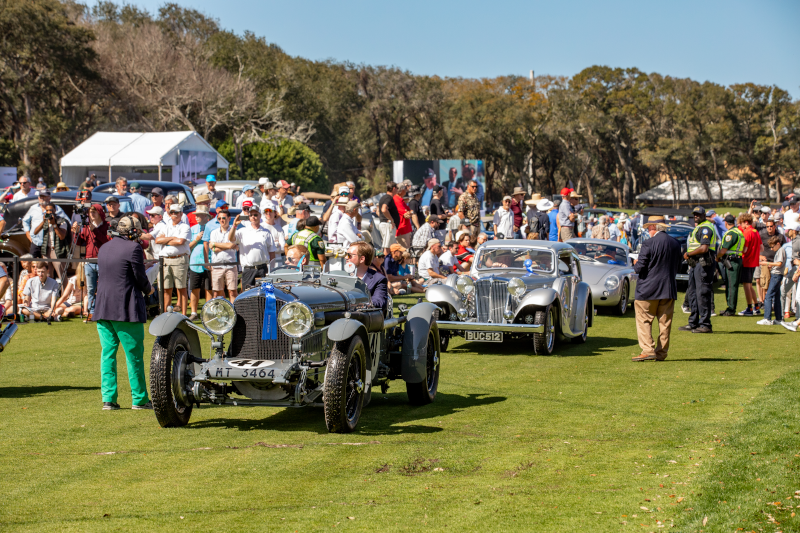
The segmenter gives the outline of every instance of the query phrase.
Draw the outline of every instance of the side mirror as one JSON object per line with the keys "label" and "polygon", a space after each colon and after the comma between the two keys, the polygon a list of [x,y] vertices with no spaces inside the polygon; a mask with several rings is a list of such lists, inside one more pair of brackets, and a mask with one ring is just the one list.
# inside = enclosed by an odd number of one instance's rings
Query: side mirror
{"label": "side mirror", "polygon": [[407,313],[408,309],[408,308],[407,304],[403,303],[399,303],[401,304],[398,304],[398,309],[401,316],[403,316]]}

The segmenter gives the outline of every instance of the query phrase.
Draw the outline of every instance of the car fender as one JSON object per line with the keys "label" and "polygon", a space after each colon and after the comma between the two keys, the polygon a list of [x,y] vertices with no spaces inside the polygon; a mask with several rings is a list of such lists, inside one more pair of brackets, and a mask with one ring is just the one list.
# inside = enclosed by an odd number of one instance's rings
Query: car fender
{"label": "car fender", "polygon": [[433,319],[437,306],[432,303],[425,302],[417,304],[411,308],[408,314],[403,338],[401,367],[403,380],[409,383],[419,383],[427,378],[427,353],[426,353],[428,334],[432,327],[435,327],[436,342],[438,347],[438,330]]}
{"label": "car fender", "polygon": [[189,325],[189,319],[180,313],[170,312],[159,314],[151,323],[148,330],[150,334],[156,337],[167,336],[177,329],[181,330],[186,336],[189,342],[192,355],[202,358],[202,348],[197,331]]}
{"label": "car fender", "polygon": [[340,318],[331,323],[328,329],[327,335],[329,340],[336,342],[345,341],[351,339],[354,335],[359,334],[367,347],[368,345],[368,337],[366,327],[358,320],[351,318]]}
{"label": "car fender", "polygon": [[438,284],[430,287],[426,290],[425,296],[427,301],[436,304],[448,304],[456,312],[464,306],[461,300],[460,294],[457,290],[445,285]]}
{"label": "car fender", "polygon": [[588,301],[588,310],[589,314],[588,319],[589,327],[593,326],[594,308],[592,295],[590,286],[585,282],[580,282],[576,289],[576,311],[574,321],[573,323],[577,325],[583,324],[584,314],[586,311],[586,305]]}
{"label": "car fender", "polygon": [[515,316],[528,307],[537,307],[543,309],[552,304],[558,297],[558,292],[551,288],[540,288],[532,291],[525,295],[520,302],[515,311]]}

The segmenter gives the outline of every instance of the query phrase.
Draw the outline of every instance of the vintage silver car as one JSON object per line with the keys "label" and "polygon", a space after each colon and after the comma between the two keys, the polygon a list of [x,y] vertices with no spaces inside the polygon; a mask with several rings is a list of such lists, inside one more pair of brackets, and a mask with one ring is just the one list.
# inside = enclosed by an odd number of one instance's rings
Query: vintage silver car
{"label": "vintage silver car", "polygon": [[[205,403],[214,405],[303,407],[311,405],[324,407],[325,424],[330,432],[349,432],[355,430],[363,406],[369,403],[373,386],[385,392],[393,379],[404,379],[410,403],[418,405],[433,402],[438,388],[440,341],[436,318],[439,310],[431,303],[419,303],[410,308],[400,305],[400,316],[394,316],[390,300],[386,310],[373,307],[370,295],[363,281],[344,272],[321,272],[318,268],[302,269],[273,265],[268,276],[258,280],[259,285],[242,293],[233,303],[221,298],[211,299],[202,309],[202,326],[194,324],[180,313],[159,314],[148,330],[156,337],[151,356],[151,397],[157,419],[163,427],[183,426],[188,423],[193,407]],[[211,348],[210,358],[203,358],[198,333],[209,338]],[[223,336],[231,333],[226,347]]]}
{"label": "vintage silver car", "polygon": [[638,277],[633,268],[633,261],[630,256],[629,249],[625,244],[607,240],[586,238],[579,238],[566,241],[576,250],[581,262],[583,280],[590,285],[593,295],[594,305],[598,307],[612,307],[616,314],[623,315],[628,311],[631,299],[635,292]]}
{"label": "vintage silver car", "polygon": [[579,343],[585,342],[594,316],[593,295],[588,284],[582,281],[582,264],[572,247],[564,243],[526,240],[497,240],[484,243],[477,249],[469,275],[449,276],[446,283],[429,286],[425,298],[439,308],[441,320],[437,322],[444,352],[451,335],[459,335],[470,341],[501,343],[522,338],[533,339],[533,351],[537,354],[548,355],[553,353],[556,337],[560,335]]}

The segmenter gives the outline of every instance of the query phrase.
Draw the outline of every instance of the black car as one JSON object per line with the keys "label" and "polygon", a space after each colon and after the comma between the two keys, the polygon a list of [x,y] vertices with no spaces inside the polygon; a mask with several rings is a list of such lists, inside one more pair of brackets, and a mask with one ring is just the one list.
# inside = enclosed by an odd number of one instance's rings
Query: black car
{"label": "black car", "polygon": [[[38,204],[38,197],[35,196],[0,206],[0,210],[6,222],[6,233],[12,233],[17,230],[22,231],[22,220],[24,216],[31,207]],[[74,207],[81,202],[76,198],[77,192],[75,191],[51,193],[51,203],[61,207],[69,218],[72,216]],[[92,192],[92,203],[97,203],[104,205],[105,199],[111,194]],[[126,198],[119,198],[122,211],[126,210],[121,205],[131,201]]]}
{"label": "black car", "polygon": [[[183,184],[166,181],[149,180],[129,180],[129,184],[134,181],[136,181],[141,187],[139,194],[140,194],[150,199],[150,194],[154,188],[158,187],[162,189],[167,197],[172,194],[177,196],[180,202],[184,204],[184,212],[187,213],[193,211],[196,202],[191,190]],[[101,184],[93,189],[93,193],[100,192],[107,194],[114,194],[115,190],[115,182]],[[185,196],[182,199],[181,195]]]}
{"label": "black car", "polygon": [[[677,240],[681,246],[681,254],[686,253],[688,244],[688,238],[695,226],[685,223],[670,224],[664,232]],[[678,270],[676,278],[679,281],[688,282],[688,264],[686,260],[683,260]],[[642,231],[635,251],[639,252],[643,243],[650,238],[649,232]]]}

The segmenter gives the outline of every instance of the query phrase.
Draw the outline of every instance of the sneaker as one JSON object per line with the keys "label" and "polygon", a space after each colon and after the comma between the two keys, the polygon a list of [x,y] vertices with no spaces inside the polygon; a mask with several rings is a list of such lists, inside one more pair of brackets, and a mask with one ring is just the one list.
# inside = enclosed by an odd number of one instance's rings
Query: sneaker
{"label": "sneaker", "polygon": [[188,319],[191,321],[196,321],[198,318],[198,314],[194,312],[193,312],[189,315]]}
{"label": "sneaker", "polygon": [[690,307],[684,305],[683,304],[681,308],[684,314],[690,314],[691,312],[691,311]]}
{"label": "sneaker", "polygon": [[710,317],[712,317],[717,316],[717,315],[713,309],[710,315]]}
{"label": "sneaker", "polygon": [[762,313],[762,309],[760,308],[754,308],[753,311],[753,315],[761,315]]}
{"label": "sneaker", "polygon": [[719,316],[729,317],[732,316],[736,316],[736,313],[733,312],[729,310],[726,310],[721,313],[720,314]]}
{"label": "sneaker", "polygon": [[785,328],[790,331],[795,332],[797,331],[797,324],[793,322],[785,321],[780,324]]}
{"label": "sneaker", "polygon": [[55,320],[57,322],[61,322],[62,320],[62,316],[60,315],[56,315]]}
{"label": "sneaker", "polygon": [[132,405],[131,409],[134,410],[152,410],[153,408],[152,401],[151,403],[150,401],[145,404],[141,405]]}
{"label": "sneaker", "polygon": [[682,326],[678,328],[678,330],[683,331],[692,331],[693,328],[691,326],[687,325],[686,326]]}
{"label": "sneaker", "polygon": [[753,310],[750,308],[748,308],[744,310],[737,313],[740,316],[754,316]]}
{"label": "sneaker", "polygon": [[762,319],[758,321],[755,323],[758,325],[770,326],[773,325],[773,321],[768,319]]}
{"label": "sneaker", "polygon": [[120,408],[119,404],[112,402],[104,402],[103,405],[102,410],[119,410]]}
{"label": "sneaker", "polygon": [[399,289],[398,291],[398,295],[405,295],[407,291],[404,289]]}
{"label": "sneaker", "polygon": [[703,326],[690,330],[694,333],[713,333],[713,332],[710,328]]}

